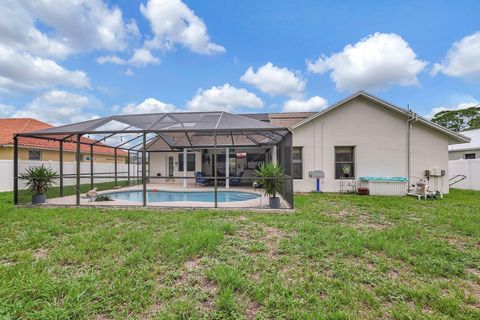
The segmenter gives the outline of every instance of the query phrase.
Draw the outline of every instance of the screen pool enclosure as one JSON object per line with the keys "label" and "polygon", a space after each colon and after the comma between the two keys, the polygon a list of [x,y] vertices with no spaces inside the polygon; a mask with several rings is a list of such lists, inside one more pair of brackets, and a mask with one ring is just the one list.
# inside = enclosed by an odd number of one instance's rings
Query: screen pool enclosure
{"label": "screen pool enclosure", "polygon": [[[147,167],[148,160],[153,153],[170,152],[182,152],[186,155],[187,150],[211,150],[213,165],[216,169],[220,148],[228,148],[241,151],[246,148],[262,148],[271,154],[270,160],[277,162],[284,169],[283,185],[280,193],[289,208],[293,208],[293,191],[291,151],[292,143],[292,133],[286,128],[245,116],[223,112],[173,112],[169,113],[116,115],[25,133],[19,133],[14,136],[14,203],[19,204],[19,143],[24,139],[44,139],[58,143],[59,157],[59,171],[58,176],[59,196],[64,197],[64,179],[75,180],[74,186],[76,195],[75,204],[80,206],[81,192],[81,179],[88,179],[93,190],[95,179],[114,179],[116,186],[119,179],[127,181],[127,185],[131,185],[132,181],[139,181],[143,206],[147,206],[147,182],[171,178],[184,179],[196,179],[196,177],[180,176],[165,176],[151,175]],[[89,146],[90,156],[86,159],[93,159],[95,146],[105,146],[114,149],[114,174],[94,173],[94,161],[90,161],[90,173],[81,173],[82,153],[86,153],[84,145]],[[75,145],[75,173],[64,173],[64,147],[66,143]],[[214,207],[218,207],[219,195],[218,187],[222,180],[215,169],[211,175],[201,178],[212,182]],[[119,150],[124,152],[128,166],[127,172],[117,172]],[[131,163],[137,163],[137,177],[130,167]],[[255,177],[242,177],[243,180],[251,179],[251,184],[255,182]]]}

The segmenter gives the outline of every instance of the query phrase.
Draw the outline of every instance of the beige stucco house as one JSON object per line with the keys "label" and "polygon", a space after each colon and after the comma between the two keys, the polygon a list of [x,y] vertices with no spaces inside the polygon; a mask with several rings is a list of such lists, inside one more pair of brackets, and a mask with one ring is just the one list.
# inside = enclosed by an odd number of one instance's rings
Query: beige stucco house
{"label": "beige stucco house", "polygon": [[[31,118],[0,118],[0,160],[13,160],[14,151],[13,148],[13,137],[15,133],[23,133],[31,131],[52,128],[50,124]],[[40,161],[59,161],[59,143],[52,140],[26,138],[19,138],[19,160]],[[93,149],[93,161],[97,163],[115,163],[114,149],[109,147],[102,143],[96,143]],[[63,156],[65,162],[75,162],[75,153],[76,143],[66,142],[64,144]],[[81,162],[89,162],[91,158],[89,146],[85,144],[81,146]],[[117,155],[117,164],[126,163],[127,153],[122,150],[118,150]],[[80,140],[86,143],[93,143],[94,140],[85,137]]]}
{"label": "beige stucco house", "polygon": [[[365,176],[384,177],[405,177],[411,184],[426,177],[426,170],[439,169],[444,171],[444,175],[429,177],[432,188],[448,193],[448,145],[469,142],[467,137],[440,126],[411,112],[364,92],[359,92],[292,126],[294,151],[301,159],[302,167],[298,166],[294,187],[295,192],[306,192],[314,190],[314,184],[308,176],[309,171],[318,169],[325,171],[325,177],[322,182],[322,191],[335,192],[340,190],[342,180],[350,180],[358,184],[358,179]],[[351,171],[346,178],[342,169],[343,164],[351,165]]]}
{"label": "beige stucco house", "polygon": [[[346,189],[355,190],[360,184],[359,177],[402,177],[407,181],[402,186],[405,194],[408,185],[426,177],[426,170],[438,173],[429,176],[431,188],[446,193],[448,192],[448,145],[468,142],[469,138],[442,127],[409,111],[382,100],[365,92],[361,91],[317,113],[308,112],[290,113],[250,114],[243,115],[277,125],[289,127],[293,134],[292,164],[295,192],[309,192],[316,189],[316,180],[309,177],[309,171],[322,170],[325,175],[321,182],[321,190],[327,192],[337,192]],[[224,177],[251,177],[259,163],[275,159],[275,148],[237,149],[219,149],[217,174]],[[183,155],[180,151],[166,153],[152,153],[150,157],[150,171],[152,175],[171,176],[183,176]],[[201,171],[206,176],[212,176],[214,172],[212,150],[200,149],[189,152],[187,156],[187,176],[194,176],[194,172]],[[251,184],[252,180],[245,179],[241,184]],[[170,183],[182,183],[171,178]]]}

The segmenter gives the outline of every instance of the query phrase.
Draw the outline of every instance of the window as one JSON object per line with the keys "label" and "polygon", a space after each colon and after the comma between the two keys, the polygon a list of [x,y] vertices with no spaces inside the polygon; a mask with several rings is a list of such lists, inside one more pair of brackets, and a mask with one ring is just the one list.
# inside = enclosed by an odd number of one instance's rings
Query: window
{"label": "window", "polygon": [[41,160],[41,151],[39,150],[29,150],[29,160],[41,161],[39,160]]}
{"label": "window", "polygon": [[354,147],[347,147],[341,146],[343,147],[335,147],[335,179],[351,179],[355,178],[355,174],[354,169],[355,169],[354,154]]}
{"label": "window", "polygon": [[293,175],[293,179],[303,179],[303,172],[302,151],[302,147],[292,147],[292,155]]}
{"label": "window", "polygon": [[[188,154],[187,155],[187,171],[195,171],[196,169],[196,154],[194,153],[190,153]],[[179,162],[178,160],[179,167],[179,171],[182,172],[183,172],[183,165],[184,167],[183,160],[183,153],[179,154]]]}
{"label": "window", "polygon": [[466,153],[468,154],[464,154],[464,159],[476,159],[476,154],[474,153]]}

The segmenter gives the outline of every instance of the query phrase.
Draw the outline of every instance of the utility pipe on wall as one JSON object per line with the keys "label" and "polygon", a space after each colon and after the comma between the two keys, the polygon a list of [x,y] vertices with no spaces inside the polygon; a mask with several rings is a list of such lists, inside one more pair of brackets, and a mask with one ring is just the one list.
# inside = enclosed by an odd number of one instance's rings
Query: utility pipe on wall
{"label": "utility pipe on wall", "polygon": [[407,176],[409,188],[411,185],[411,179],[412,173],[411,175],[412,167],[411,163],[412,161],[412,141],[413,123],[418,120],[418,117],[416,113],[409,111],[409,115],[407,119]]}

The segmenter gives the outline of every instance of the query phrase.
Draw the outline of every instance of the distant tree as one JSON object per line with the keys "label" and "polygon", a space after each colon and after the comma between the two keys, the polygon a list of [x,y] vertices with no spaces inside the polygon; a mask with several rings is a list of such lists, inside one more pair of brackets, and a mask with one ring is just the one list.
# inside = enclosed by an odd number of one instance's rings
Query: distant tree
{"label": "distant tree", "polygon": [[445,127],[457,132],[467,130],[480,128],[480,106],[475,106],[469,108],[457,110],[450,110],[442,111],[434,115],[432,121]]}

